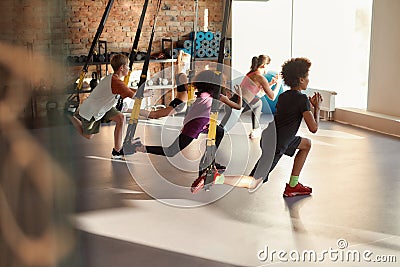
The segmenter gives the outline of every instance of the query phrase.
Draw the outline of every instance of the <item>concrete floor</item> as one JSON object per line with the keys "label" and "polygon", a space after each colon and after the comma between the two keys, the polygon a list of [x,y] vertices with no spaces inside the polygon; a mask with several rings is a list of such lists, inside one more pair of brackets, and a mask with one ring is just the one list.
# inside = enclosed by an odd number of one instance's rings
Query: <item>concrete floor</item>
{"label": "concrete floor", "polygon": [[[190,145],[182,154],[171,159],[140,153],[128,157],[127,162],[109,160],[113,141],[113,125],[103,125],[100,134],[90,141],[82,138],[69,126],[60,126],[63,131],[70,131],[72,147],[80,147],[70,156],[69,163],[75,168],[74,175],[76,187],[76,213],[70,217],[76,229],[78,244],[76,251],[77,266],[93,267],[126,266],[308,266],[317,264],[323,266],[397,266],[400,258],[400,139],[334,122],[322,121],[317,135],[309,134],[302,124],[300,134],[311,139],[313,146],[300,178],[301,182],[313,188],[313,195],[304,197],[283,198],[282,193],[291,171],[292,159],[284,156],[270,176],[270,181],[253,194],[244,189],[221,185],[213,186],[211,191],[192,195],[188,188],[197,175],[197,165],[204,146],[204,137]],[[218,161],[228,166],[226,174],[237,174],[248,173],[260,153],[257,140],[252,141],[246,136],[250,126],[249,119],[245,114],[241,123],[234,127],[224,139],[217,156]],[[145,144],[166,144],[174,139],[182,125],[182,117],[176,116],[167,119],[140,121],[136,136],[141,136]],[[378,260],[393,261],[378,264]],[[268,120],[263,114],[262,122]]]}

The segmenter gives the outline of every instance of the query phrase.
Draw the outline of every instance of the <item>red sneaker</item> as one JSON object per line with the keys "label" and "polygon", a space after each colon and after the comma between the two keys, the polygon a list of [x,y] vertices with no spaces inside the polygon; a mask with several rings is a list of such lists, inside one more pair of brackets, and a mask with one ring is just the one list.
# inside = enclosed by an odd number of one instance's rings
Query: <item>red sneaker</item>
{"label": "red sneaker", "polygon": [[312,188],[305,186],[300,183],[299,182],[296,186],[292,187],[288,184],[286,184],[285,190],[283,194],[284,197],[290,197],[298,195],[308,195],[312,193]]}
{"label": "red sneaker", "polygon": [[[204,184],[206,176],[206,172],[204,172],[202,176],[198,177],[192,184],[191,187],[191,191],[194,195],[195,194],[201,189],[204,187]],[[220,174],[219,174],[217,169],[214,169],[214,176],[213,183]]]}

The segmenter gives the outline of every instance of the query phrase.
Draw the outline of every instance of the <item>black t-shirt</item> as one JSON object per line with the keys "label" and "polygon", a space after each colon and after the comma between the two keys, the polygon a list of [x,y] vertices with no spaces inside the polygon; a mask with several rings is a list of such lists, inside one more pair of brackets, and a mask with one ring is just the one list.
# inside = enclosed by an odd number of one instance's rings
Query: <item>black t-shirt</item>
{"label": "black t-shirt", "polygon": [[275,122],[277,134],[277,148],[285,148],[288,144],[296,135],[300,126],[301,122],[303,118],[303,112],[310,111],[310,103],[306,95],[297,90],[289,90],[279,95],[277,105],[276,107]]}

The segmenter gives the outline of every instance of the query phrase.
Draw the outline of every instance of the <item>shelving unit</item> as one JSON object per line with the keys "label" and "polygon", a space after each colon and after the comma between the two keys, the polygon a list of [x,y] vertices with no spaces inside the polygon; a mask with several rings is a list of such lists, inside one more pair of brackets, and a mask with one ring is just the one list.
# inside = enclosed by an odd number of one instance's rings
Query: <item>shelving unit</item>
{"label": "shelving unit", "polygon": [[[150,73],[148,76],[148,80],[153,80],[153,85],[148,85],[146,80],[146,89],[155,90],[162,90],[162,97],[163,95],[162,103],[166,105],[164,90],[171,89],[171,99],[175,99],[175,92],[174,90],[176,86],[175,75],[175,69],[174,63],[178,60],[173,58],[167,59],[151,59],[149,63],[152,64],[161,64],[161,76],[157,76],[154,78]],[[105,61],[92,61],[87,64],[91,66],[96,66],[97,77],[100,79],[102,78],[102,66],[105,65],[105,74],[108,75],[108,65],[110,64],[108,56],[107,42],[99,40],[98,45],[98,55],[105,55],[104,57]],[[169,54],[172,58],[173,50],[173,42],[171,38],[162,38],[162,52]],[[140,77],[135,77],[131,75],[130,80],[128,86],[132,88],[137,89],[136,83]],[[216,57],[198,58],[197,56],[196,61],[215,61],[219,59]],[[167,78],[169,82],[165,85],[159,83],[158,78]],[[68,65],[73,66],[83,66],[84,62],[72,62]],[[138,61],[134,61],[133,64],[143,64],[145,60],[140,60]],[[78,93],[87,93],[92,91],[87,89],[86,90],[82,90]],[[231,59],[230,55],[224,59],[230,61]],[[169,72],[165,72],[171,64]]]}
{"label": "shelving unit", "polygon": [[[146,82],[146,89],[153,90],[160,90],[162,91],[163,101],[162,101],[165,106],[166,104],[164,91],[167,90],[171,89],[172,95],[172,99],[174,98],[175,92],[174,94],[174,89],[176,86],[174,71],[175,70],[174,63],[178,60],[176,59],[153,59],[148,63],[153,64],[161,64],[161,74],[156,76],[148,75],[148,79]],[[129,83],[129,86],[137,90],[137,86],[133,85],[135,81],[135,77],[131,75]],[[169,83],[165,85],[162,84],[158,84],[158,78],[168,78]],[[166,66],[167,65],[171,64],[169,65],[171,65],[169,76],[167,77],[168,73],[165,72]],[[142,64],[145,62],[143,61],[135,61],[134,64]],[[154,84],[152,85],[148,85],[148,80],[152,80]],[[137,79],[138,81],[138,76]],[[147,105],[150,106],[152,105]]]}

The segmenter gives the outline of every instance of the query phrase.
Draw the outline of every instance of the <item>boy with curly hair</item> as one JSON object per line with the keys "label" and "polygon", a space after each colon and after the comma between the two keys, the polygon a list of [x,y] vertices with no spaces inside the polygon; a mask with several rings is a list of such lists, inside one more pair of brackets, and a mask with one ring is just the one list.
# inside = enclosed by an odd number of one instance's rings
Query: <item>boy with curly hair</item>
{"label": "boy with curly hair", "polygon": [[[307,88],[309,81],[308,75],[311,64],[310,60],[303,58],[293,58],[283,63],[281,73],[285,84],[291,88],[279,96],[277,104],[277,110],[274,118],[276,130],[276,142],[275,152],[270,168],[266,163],[271,162],[271,154],[270,147],[271,138],[275,133],[271,131],[272,127],[268,127],[263,131],[262,138],[260,142],[262,153],[260,158],[257,162],[250,175],[256,179],[263,179],[264,182],[268,181],[268,175],[275,167],[282,155],[295,156],[291,174],[289,181],[286,185],[283,195],[287,197],[298,195],[310,195],[313,189],[298,182],[299,176],[311,148],[311,140],[307,138],[301,137],[296,135],[303,118],[309,131],[315,134],[318,129],[320,113],[320,105],[322,98],[319,93],[315,93],[312,97],[308,97],[301,92]],[[262,186],[262,183],[257,184]]]}

